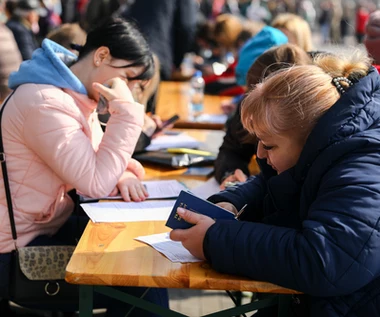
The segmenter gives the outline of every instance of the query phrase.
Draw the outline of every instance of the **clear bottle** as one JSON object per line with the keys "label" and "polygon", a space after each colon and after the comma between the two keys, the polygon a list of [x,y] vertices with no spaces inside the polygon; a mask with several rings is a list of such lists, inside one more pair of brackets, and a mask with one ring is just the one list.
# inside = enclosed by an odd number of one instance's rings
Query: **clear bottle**
{"label": "clear bottle", "polygon": [[191,77],[194,73],[194,54],[192,53],[186,53],[183,59],[181,66],[181,72],[183,76],[187,77]]}
{"label": "clear bottle", "polygon": [[193,76],[190,81],[189,112],[190,119],[195,120],[203,113],[204,107],[204,94],[205,84],[204,80],[202,76],[202,72],[198,70]]}

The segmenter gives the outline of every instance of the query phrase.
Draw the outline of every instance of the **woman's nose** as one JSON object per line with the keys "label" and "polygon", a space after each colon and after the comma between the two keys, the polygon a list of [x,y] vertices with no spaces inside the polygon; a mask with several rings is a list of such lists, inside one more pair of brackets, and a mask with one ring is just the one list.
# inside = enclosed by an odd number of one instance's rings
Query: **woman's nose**
{"label": "woman's nose", "polygon": [[263,147],[261,142],[259,142],[257,150],[257,153],[256,154],[259,159],[265,159],[267,156],[267,152]]}

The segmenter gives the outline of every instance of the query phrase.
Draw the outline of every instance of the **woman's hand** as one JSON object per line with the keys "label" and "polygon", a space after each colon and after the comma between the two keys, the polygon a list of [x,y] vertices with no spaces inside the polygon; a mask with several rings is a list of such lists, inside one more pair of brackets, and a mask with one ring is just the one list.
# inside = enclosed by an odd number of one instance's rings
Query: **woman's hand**
{"label": "woman's hand", "polygon": [[190,223],[195,225],[189,229],[177,229],[170,232],[170,238],[174,241],[180,241],[185,248],[193,255],[198,258],[205,260],[205,257],[203,251],[203,242],[205,235],[207,231],[215,222],[212,218],[196,213],[190,211],[186,209],[181,208],[177,208],[177,212],[179,216]]}
{"label": "woman's hand", "polygon": [[116,77],[108,81],[104,85],[100,83],[93,83],[93,87],[95,91],[102,95],[109,101],[116,100],[114,99],[119,99],[134,103],[135,101],[132,95],[132,93],[128,87],[126,82],[120,78]]}
{"label": "woman's hand", "polygon": [[142,129],[142,130],[148,137],[152,137],[154,136],[156,131],[162,127],[162,121],[160,117],[156,115],[151,115],[145,114],[144,121],[144,125]]}
{"label": "woman's hand", "polygon": [[244,174],[241,169],[236,169],[234,173],[223,180],[222,184],[220,185],[220,189],[223,190],[226,188],[226,183],[233,182],[231,183],[240,182],[245,182],[247,179],[247,175]]}
{"label": "woman's hand", "polygon": [[132,200],[138,202],[143,201],[148,197],[148,193],[144,186],[138,178],[133,172],[129,171],[125,171],[119,181],[117,185],[118,188],[124,200],[124,201],[129,202]]}

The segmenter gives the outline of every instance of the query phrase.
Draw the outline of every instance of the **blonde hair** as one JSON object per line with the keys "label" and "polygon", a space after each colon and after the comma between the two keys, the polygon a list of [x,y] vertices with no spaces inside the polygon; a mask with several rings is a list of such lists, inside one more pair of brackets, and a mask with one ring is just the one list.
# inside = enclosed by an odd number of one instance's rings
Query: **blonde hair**
{"label": "blonde hair", "polygon": [[277,15],[270,25],[273,27],[279,29],[284,32],[285,35],[287,35],[289,42],[298,45],[306,51],[310,51],[313,49],[312,44],[312,36],[310,27],[307,21],[301,17],[291,13],[283,13],[278,15]]}
{"label": "blonde hair", "polygon": [[[340,97],[338,90],[332,83],[333,77],[345,77],[354,82],[367,75],[371,61],[363,51],[357,51],[352,56],[324,55],[320,54],[314,61],[314,65],[307,65],[295,66],[277,71],[266,78],[252,90],[244,100],[241,111],[241,119],[244,127],[252,134],[260,133],[274,135],[285,134],[295,136],[300,140],[305,141],[310,132],[323,114],[334,105]],[[349,86],[345,81],[339,82],[346,90]]]}

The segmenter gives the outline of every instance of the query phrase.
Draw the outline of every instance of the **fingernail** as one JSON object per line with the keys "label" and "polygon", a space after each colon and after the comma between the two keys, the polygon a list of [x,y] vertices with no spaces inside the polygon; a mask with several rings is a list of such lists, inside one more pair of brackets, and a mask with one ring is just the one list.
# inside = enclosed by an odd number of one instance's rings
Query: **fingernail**
{"label": "fingernail", "polygon": [[183,215],[185,212],[185,210],[183,208],[179,207],[177,208],[177,212],[179,215]]}

